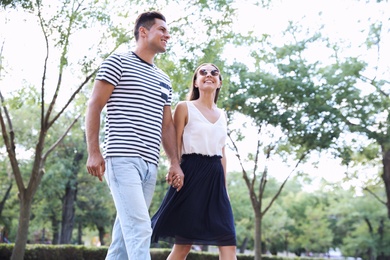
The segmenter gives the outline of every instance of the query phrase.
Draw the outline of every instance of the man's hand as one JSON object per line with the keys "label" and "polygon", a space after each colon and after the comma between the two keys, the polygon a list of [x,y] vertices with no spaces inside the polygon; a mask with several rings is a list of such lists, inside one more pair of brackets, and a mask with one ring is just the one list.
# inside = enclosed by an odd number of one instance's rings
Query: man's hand
{"label": "man's hand", "polygon": [[172,165],[170,166],[168,174],[166,176],[166,180],[170,186],[171,185],[174,188],[176,188],[177,192],[180,191],[184,184],[184,177],[185,177],[179,165],[178,164],[176,165]]}
{"label": "man's hand", "polygon": [[88,156],[87,165],[87,169],[89,174],[96,177],[101,181],[105,171],[105,161],[101,153],[96,153],[96,154]]}

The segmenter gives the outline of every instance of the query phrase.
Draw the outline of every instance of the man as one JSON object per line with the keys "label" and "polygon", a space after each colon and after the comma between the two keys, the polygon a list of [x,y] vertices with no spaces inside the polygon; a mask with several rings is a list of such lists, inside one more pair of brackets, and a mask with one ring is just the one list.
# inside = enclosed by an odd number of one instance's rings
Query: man
{"label": "man", "polygon": [[[134,51],[126,54],[113,54],[103,62],[97,74],[92,94],[90,98],[86,115],[86,133],[88,149],[87,169],[89,174],[98,177],[101,182],[103,175],[109,187],[117,210],[117,214],[112,233],[112,241],[108,251],[106,259],[119,259],[142,260],[150,259],[150,239],[152,231],[148,210],[154,193],[161,142],[171,164],[167,177],[168,183],[179,191],[183,184],[184,176],[179,165],[175,130],[172,119],[171,106],[172,87],[169,77],[162,71],[154,65],[154,57],[159,53],[164,53],[170,36],[167,27],[165,18],[160,12],[146,12],[138,16],[133,30],[137,45]],[[99,140],[100,116],[102,110],[106,105],[107,111],[105,122],[105,137],[102,156],[100,150]]]}

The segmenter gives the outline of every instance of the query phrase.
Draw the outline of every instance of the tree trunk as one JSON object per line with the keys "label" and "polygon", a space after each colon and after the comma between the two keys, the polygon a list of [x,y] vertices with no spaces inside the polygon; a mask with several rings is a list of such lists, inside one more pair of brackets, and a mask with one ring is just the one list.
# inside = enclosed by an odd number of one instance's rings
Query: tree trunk
{"label": "tree trunk", "polygon": [[101,246],[105,245],[104,237],[105,233],[105,229],[104,226],[99,226],[101,227],[97,227],[99,235],[100,245],[103,245]]}
{"label": "tree trunk", "polygon": [[262,222],[262,216],[258,213],[255,218],[255,260],[261,260],[262,258],[262,240],[261,242],[262,236],[261,234],[262,230],[261,226]]}
{"label": "tree trunk", "polygon": [[77,179],[77,175],[80,169],[80,163],[84,155],[82,152],[79,152],[74,155],[72,169],[72,174],[66,186],[65,193],[62,203],[63,203],[62,216],[62,226],[61,231],[60,244],[71,244],[72,233],[74,225],[75,217],[75,205],[77,198],[77,188],[78,184]]}
{"label": "tree trunk", "polygon": [[45,228],[42,229],[41,242],[42,244],[46,244],[46,232]]}
{"label": "tree trunk", "polygon": [[30,217],[32,202],[32,197],[27,199],[22,196],[19,196],[20,202],[19,224],[18,226],[17,235],[14,248],[11,256],[11,260],[23,260],[24,258],[26,244],[27,242]]}
{"label": "tree trunk", "polygon": [[78,239],[76,240],[78,240],[78,244],[81,245],[83,244],[82,237],[82,224],[80,220],[78,223],[78,236],[77,234]]}
{"label": "tree trunk", "polygon": [[56,217],[53,211],[52,214],[50,218],[51,219],[51,223],[53,235],[52,244],[55,245],[59,244],[60,235],[59,228],[59,222]]}
{"label": "tree trunk", "polygon": [[288,238],[288,234],[286,234],[285,237],[285,246],[284,244],[285,248],[286,249],[284,249],[287,254],[288,254],[289,250],[288,246],[289,248]]}
{"label": "tree trunk", "polygon": [[243,253],[241,254],[245,253],[246,245],[247,247],[248,237],[245,237],[243,242],[239,249],[239,253]]}
{"label": "tree trunk", "polygon": [[75,205],[77,190],[77,182],[75,185],[71,185],[72,181],[69,181],[67,184],[63,201],[62,218],[62,222],[60,240],[60,244],[70,244],[71,242],[73,228],[74,224],[75,210]]}
{"label": "tree trunk", "polygon": [[387,199],[386,206],[387,204],[388,217],[390,220],[390,150],[386,151],[384,151],[383,162],[383,173],[382,178],[384,182],[386,191]]}

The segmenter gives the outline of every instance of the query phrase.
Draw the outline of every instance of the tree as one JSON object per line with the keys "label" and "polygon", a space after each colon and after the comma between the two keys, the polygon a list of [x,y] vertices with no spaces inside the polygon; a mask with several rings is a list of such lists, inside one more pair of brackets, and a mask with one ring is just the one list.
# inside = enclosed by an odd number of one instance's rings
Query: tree
{"label": "tree", "polygon": [[[268,201],[265,200],[266,196],[265,195],[267,183],[269,180],[268,173],[268,163],[271,158],[276,157],[275,153],[283,153],[283,146],[287,144],[283,142],[279,139],[273,140],[266,144],[262,142],[259,134],[256,147],[256,152],[253,154],[249,154],[248,160],[253,162],[253,167],[250,173],[247,171],[235,140],[233,131],[228,133],[233,147],[242,169],[242,175],[248,190],[249,196],[255,217],[255,229],[254,233],[255,251],[255,260],[261,259],[261,255],[263,251],[262,246],[262,222],[265,215],[271,207],[282,191],[282,190],[290,176],[296,169],[306,156],[306,151],[300,155],[295,165],[280,186],[271,197]],[[260,167],[259,162],[263,162],[262,165],[263,169],[259,174],[258,169]],[[262,150],[265,152],[262,156],[260,152]],[[262,126],[258,126],[259,133]],[[273,135],[269,132],[266,132],[270,135]]]}
{"label": "tree", "polygon": [[[269,251],[275,256],[279,252],[285,252],[287,253],[294,249],[294,242],[296,239],[294,236],[294,232],[299,224],[298,223],[299,217],[297,218],[293,215],[288,214],[289,207],[293,206],[295,203],[289,200],[290,196],[294,198],[299,196],[302,191],[301,177],[295,176],[288,182],[287,182],[278,200],[276,200],[273,206],[265,216],[263,222],[263,243],[266,248],[262,252]],[[281,183],[275,179],[271,178],[270,179],[267,190],[268,196],[265,196],[265,200],[272,198],[272,196],[279,188]],[[289,201],[286,204],[285,201]]]}
{"label": "tree", "polygon": [[[68,134],[66,138],[49,157],[46,164],[45,174],[42,180],[41,188],[38,190],[34,204],[34,214],[37,215],[37,210],[42,213],[39,218],[44,221],[48,221],[47,216],[50,216],[53,233],[53,244],[71,244],[73,228],[75,224],[76,212],[77,195],[79,191],[78,187],[80,175],[84,173],[85,159],[85,148],[84,133],[78,123]],[[58,138],[54,133],[60,132],[61,126],[60,122],[55,126],[56,130],[52,135],[48,136],[48,140],[52,140]],[[60,121],[66,122],[71,118],[75,118],[73,114],[63,116]]]}
{"label": "tree", "polygon": [[[388,256],[390,252],[387,245],[390,243],[390,226],[388,221],[386,221],[387,209],[381,205],[379,201],[368,192],[361,192],[359,187],[353,185],[348,189],[342,189],[340,183],[336,183],[330,187],[326,188],[332,192],[322,195],[328,199],[328,218],[330,222],[330,227],[334,235],[334,240],[333,244],[335,248],[340,248],[343,255],[348,256],[360,257],[366,259],[376,259],[380,256]],[[366,186],[370,188],[375,193],[384,195],[385,191],[382,185],[369,185],[367,182]]]}
{"label": "tree", "polygon": [[82,236],[81,231],[87,227],[98,231],[99,238],[101,245],[109,244],[110,241],[106,239],[105,235],[111,230],[115,217],[115,208],[112,202],[110,193],[106,183],[97,182],[92,179],[87,174],[78,178],[79,186],[77,197],[77,213],[75,217],[75,221],[78,227],[77,243],[82,244],[81,238]]}
{"label": "tree", "polygon": [[10,170],[6,161],[1,161],[0,164],[0,224],[0,243],[5,243],[5,236],[10,242],[12,236],[11,232],[14,224],[13,221],[17,216],[16,209],[12,208],[16,203],[14,198],[16,193],[16,190],[12,180],[12,176]]}
{"label": "tree", "polygon": [[1,0],[0,2],[0,6],[4,8],[9,7],[15,8],[19,6],[26,9],[31,9],[33,5],[32,1],[30,0]]}
{"label": "tree", "polygon": [[[364,136],[369,140],[368,144],[355,139],[354,150],[353,145],[337,147],[337,155],[341,157],[346,165],[351,165],[359,157],[363,156],[368,160],[380,160],[382,165],[381,176],[386,192],[385,199],[375,196],[388,209],[388,217],[390,220],[390,133],[389,129],[390,125],[390,91],[389,89],[390,81],[387,74],[388,69],[388,65],[380,60],[384,57],[381,52],[382,48],[382,37],[385,37],[386,30],[384,26],[387,15],[382,16],[378,16],[377,21],[373,22],[368,30],[366,43],[368,56],[376,55],[376,61],[370,61],[363,57],[344,57],[341,55],[342,49],[333,44],[334,53],[333,57],[334,63],[326,67],[322,71],[322,78],[327,88],[332,89],[333,94],[330,97],[326,105],[332,108],[338,120],[338,127],[347,131]],[[376,49],[376,53],[371,51]]]}
{"label": "tree", "polygon": [[231,202],[235,224],[237,240],[237,247],[240,253],[245,253],[246,248],[252,248],[254,239],[253,240],[254,229],[253,225],[254,221],[254,213],[249,206],[250,202],[249,198],[247,195],[247,190],[242,187],[246,187],[244,181],[240,172],[228,172],[227,179],[228,192]]}
{"label": "tree", "polygon": [[[8,179],[1,182],[2,183],[1,185],[2,189],[0,190],[5,191],[0,195],[2,196],[0,200],[0,218],[1,220],[3,209],[4,211],[5,204],[10,195],[12,187],[12,179],[11,181],[9,177],[1,179]],[[0,170],[0,172],[6,172],[5,167],[1,167]],[[3,169],[5,170],[2,170]]]}
{"label": "tree", "polygon": [[[79,76],[80,83],[76,83],[73,92],[63,104],[58,103],[59,94],[68,68],[75,65],[70,58],[70,50],[72,46],[70,42],[72,35],[78,30],[82,30],[88,22],[94,21],[107,26],[107,33],[116,33],[117,41],[114,45],[113,49],[117,48],[123,41],[127,40],[127,36],[111,24],[109,16],[105,14],[105,4],[100,2],[81,2],[68,0],[60,4],[54,15],[49,6],[41,1],[35,2],[30,11],[35,14],[36,21],[42,30],[46,53],[42,63],[43,70],[40,95],[36,102],[40,107],[38,132],[31,136],[36,138],[31,171],[26,177],[21,170],[20,164],[16,150],[18,140],[13,125],[14,118],[7,108],[8,103],[2,98],[2,108],[0,112],[0,122],[3,138],[19,193],[20,208],[19,223],[15,245],[11,259],[23,259],[26,245],[32,205],[34,196],[38,188],[45,171],[44,166],[49,155],[64,138],[71,128],[77,121],[79,116],[70,122],[59,138],[54,143],[46,144],[47,136],[53,126],[70,105],[72,101],[82,88],[89,83],[95,74],[97,67],[94,61],[98,55],[91,59],[80,59],[79,71],[84,72]],[[47,96],[49,85],[47,77],[50,63],[49,58],[51,49],[60,51],[58,59],[53,55],[57,62],[57,82],[54,87],[54,94],[48,103]],[[58,110],[54,109],[59,105],[62,106]],[[105,42],[101,41],[99,48]],[[101,53],[98,49],[97,54]]]}
{"label": "tree", "polygon": [[[254,50],[251,54],[255,61],[255,69],[250,69],[245,65],[236,63],[231,68],[230,74],[236,78],[231,85],[229,98],[225,103],[228,110],[238,112],[250,117],[259,131],[270,126],[276,127],[274,131],[281,131],[286,137],[289,143],[295,150],[296,158],[305,158],[311,151],[316,150],[322,151],[330,148],[338,150],[346,162],[350,162],[351,154],[342,144],[347,133],[357,133],[362,134],[375,141],[380,148],[383,164],[383,180],[387,183],[389,139],[388,131],[389,117],[389,105],[388,80],[384,79],[386,69],[379,70],[376,76],[368,77],[367,73],[375,70],[378,66],[369,69],[366,62],[359,58],[351,56],[342,56],[341,47],[338,43],[330,44],[328,40],[321,35],[321,27],[309,37],[306,31],[291,22],[283,36],[285,44],[280,46],[272,44],[269,34],[264,36],[256,41],[251,37],[240,39],[249,40],[248,45]],[[251,175],[252,179],[247,184],[251,199],[257,203],[252,203],[255,210],[259,211],[261,192],[264,187],[260,184],[264,174],[257,174],[254,170]],[[373,24],[367,41],[370,46],[376,46],[377,50],[381,50],[379,43],[383,32],[383,22],[378,22]],[[308,51],[314,46],[323,46],[323,51],[334,50],[334,55],[329,60],[311,60]],[[361,84],[365,82],[371,84],[370,90],[363,93]],[[251,158],[256,169],[258,149]],[[253,186],[257,189],[258,199],[255,195]],[[256,249],[261,246],[261,242],[257,242]],[[247,174],[243,167],[244,180]],[[382,16],[383,21],[389,17]],[[257,184],[256,177],[261,179]],[[357,148],[362,149],[363,145]]]}
{"label": "tree", "polygon": [[[252,55],[257,58],[255,71],[250,71],[245,65],[236,63],[231,66],[231,73],[237,79],[231,82],[229,92],[229,97],[223,101],[231,116],[238,112],[250,118],[258,133],[256,151],[247,158],[254,163],[250,175],[242,163],[242,173],[248,189],[253,209],[256,217],[255,246],[255,259],[261,259],[261,225],[262,219],[279,195],[290,176],[300,164],[306,160],[311,152],[315,150],[320,151],[327,148],[331,145],[334,138],[338,136],[339,132],[335,130],[329,131],[329,125],[333,124],[333,116],[322,110],[321,103],[325,102],[328,93],[314,82],[312,78],[313,72],[316,68],[316,64],[308,64],[303,54],[311,44],[319,39],[319,35],[315,34],[311,37],[293,42],[280,47],[270,45],[265,36],[262,40],[253,41],[250,37],[250,42],[258,45]],[[266,205],[262,204],[263,196],[268,176],[267,160],[273,159],[277,155],[291,163],[295,160],[295,165],[291,167],[289,173],[274,196]],[[232,131],[229,135],[240,163],[242,159],[235,140],[239,141],[242,137],[240,133],[236,134]],[[298,29],[291,24],[286,33],[293,35],[298,34]],[[260,161],[264,170],[258,172]],[[288,159],[292,155],[294,160]]]}
{"label": "tree", "polygon": [[333,236],[332,231],[328,228],[329,225],[326,212],[327,208],[320,203],[316,203],[315,205],[311,205],[311,207],[306,208],[304,221],[299,221],[300,227],[302,234],[303,235],[299,236],[295,242],[300,245],[300,247],[304,248],[307,253],[321,253],[328,252],[332,245]]}
{"label": "tree", "polygon": [[[57,141],[49,142],[47,137],[60,116],[68,109],[72,109],[72,101],[85,85],[86,87],[93,77],[101,60],[123,43],[128,40],[128,28],[132,27],[133,19],[128,18],[146,7],[147,3],[142,6],[132,6],[131,13],[120,6],[102,1],[74,1],[66,0],[61,2],[2,1],[3,7],[19,7],[26,8],[25,15],[35,20],[41,29],[45,46],[45,57],[43,57],[43,69],[40,95],[37,103],[41,108],[38,134],[31,135],[32,138],[36,138],[37,145],[34,149],[33,167],[30,175],[24,177],[18,166],[19,161],[15,152],[18,142],[18,138],[12,125],[14,118],[7,108],[7,101],[2,101],[1,122],[4,142],[8,149],[8,155],[21,197],[20,222],[13,259],[20,259],[24,253],[24,246],[27,239],[27,231],[32,200],[44,174],[44,165],[49,155],[65,136],[75,122],[69,122],[69,126]],[[172,35],[177,34],[178,43],[175,48],[184,49],[190,48],[194,53],[199,53],[205,44],[193,39],[205,34],[210,39],[222,36],[224,29],[229,27],[230,15],[233,11],[224,0],[217,3],[207,4],[201,2],[183,7],[187,14],[202,13],[202,22],[200,26],[192,21],[192,16],[185,14],[172,22]],[[98,37],[92,40],[97,44],[91,44],[92,48],[82,46],[74,40],[80,35],[88,30],[93,30]],[[52,73],[51,68],[58,68],[57,83],[55,83],[53,98],[48,103],[47,98]],[[65,84],[69,86],[77,86],[70,88],[72,92],[68,99],[60,102],[59,98],[64,92],[59,89]],[[187,37],[182,37],[181,31],[192,26],[197,29],[198,34],[192,36],[192,40]],[[164,64],[165,55],[161,55],[155,62]],[[30,178],[27,187],[24,186],[25,178]],[[165,64],[178,65],[167,60]],[[180,5],[179,1],[171,4]],[[177,60],[174,53],[173,60]],[[53,224],[57,221],[53,217]],[[23,2],[28,5],[19,5]],[[180,68],[176,70],[180,74]],[[49,53],[49,49],[54,51]]]}

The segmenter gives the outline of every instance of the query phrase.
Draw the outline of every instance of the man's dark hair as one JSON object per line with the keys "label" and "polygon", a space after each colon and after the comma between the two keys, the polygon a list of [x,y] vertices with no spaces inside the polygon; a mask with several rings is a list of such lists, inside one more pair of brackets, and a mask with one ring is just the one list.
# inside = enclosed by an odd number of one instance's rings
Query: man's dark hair
{"label": "man's dark hair", "polygon": [[151,12],[146,12],[139,15],[136,20],[134,30],[134,34],[136,41],[138,41],[139,35],[139,29],[141,26],[144,27],[149,30],[155,23],[155,19],[160,19],[166,22],[166,20],[164,16],[159,12],[155,11],[149,11]]}

